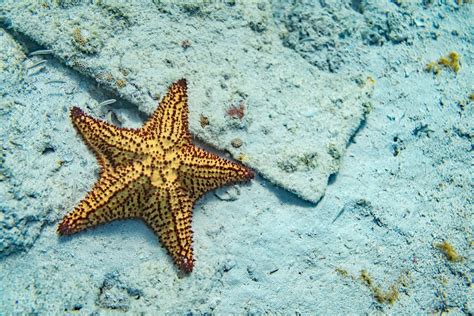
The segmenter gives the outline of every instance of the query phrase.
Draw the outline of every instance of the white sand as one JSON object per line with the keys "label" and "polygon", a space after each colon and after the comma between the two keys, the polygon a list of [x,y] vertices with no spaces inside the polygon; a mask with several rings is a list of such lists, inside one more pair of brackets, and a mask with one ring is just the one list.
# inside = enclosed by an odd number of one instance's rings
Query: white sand
{"label": "white sand", "polygon": [[[392,313],[400,314],[452,312],[458,314],[473,314],[472,268],[472,196],[473,102],[467,98],[473,93],[473,7],[469,4],[428,5],[363,2],[364,9],[331,1],[325,1],[326,6],[273,4],[254,11],[239,6],[248,16],[243,23],[228,6],[217,13],[202,13],[203,7],[165,5],[161,9],[171,18],[188,14],[206,24],[222,15],[234,17],[228,28],[240,23],[257,33],[281,31],[283,43],[300,55],[315,72],[327,71],[325,76],[338,78],[367,72],[375,81],[371,112],[342,157],[339,172],[331,181],[322,200],[316,206],[259,177],[248,185],[238,186],[240,193],[235,201],[225,201],[210,193],[196,204],[193,224],[196,265],[192,274],[185,276],[179,272],[154,235],[144,224],[134,221],[116,222],[67,238],[58,238],[55,231],[58,220],[79,201],[96,179],[97,165],[69,122],[67,108],[78,105],[97,117],[113,120],[109,108],[126,124],[139,124],[141,112],[147,112],[148,101],[132,104],[94,85],[93,81],[63,66],[54,58],[39,55],[27,61],[6,33],[1,35],[0,84],[1,99],[0,132],[3,141],[0,180],[0,273],[0,313],[60,313],[78,311],[83,314],[124,310],[132,312],[243,314],[281,313],[285,314]],[[455,50],[461,57],[461,70],[457,73],[444,68],[438,76],[424,71],[425,65],[446,55]],[[16,24],[14,11],[8,11],[2,19],[17,42],[29,41],[12,31],[24,31],[25,25]],[[452,244],[463,259],[452,263],[434,246],[445,240]],[[381,302],[374,289],[378,286],[384,295],[392,287],[399,293],[394,304]],[[372,291],[359,277],[362,270],[367,270],[373,281]],[[183,66],[174,64],[163,77],[178,77]],[[106,108],[98,108],[96,104],[113,97],[121,101]],[[40,71],[26,68],[43,58],[49,60]],[[291,139],[295,148],[307,148],[309,139]],[[270,118],[260,113],[253,120],[272,127]],[[212,81],[214,77],[200,78],[200,73],[188,73],[192,80]],[[191,109],[191,124],[195,126],[200,114]],[[205,100],[207,91],[196,92],[196,100]],[[308,179],[300,176],[298,186],[303,187]],[[256,23],[261,16],[272,19]],[[71,4],[69,10],[79,9]]]}

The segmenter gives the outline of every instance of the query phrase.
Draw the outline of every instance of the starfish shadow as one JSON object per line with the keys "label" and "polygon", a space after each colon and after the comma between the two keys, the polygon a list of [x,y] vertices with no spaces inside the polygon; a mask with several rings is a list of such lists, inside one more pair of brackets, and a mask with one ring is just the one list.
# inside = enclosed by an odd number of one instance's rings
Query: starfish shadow
{"label": "starfish shadow", "polygon": [[145,222],[138,218],[136,219],[130,219],[118,220],[108,223],[99,225],[95,227],[71,235],[63,236],[59,236],[59,243],[66,243],[74,236],[84,236],[101,238],[107,239],[111,237],[116,238],[120,236],[124,236],[124,238],[130,238],[130,232],[133,232],[133,238],[139,239],[147,242],[152,246],[160,245],[159,241],[152,231]]}

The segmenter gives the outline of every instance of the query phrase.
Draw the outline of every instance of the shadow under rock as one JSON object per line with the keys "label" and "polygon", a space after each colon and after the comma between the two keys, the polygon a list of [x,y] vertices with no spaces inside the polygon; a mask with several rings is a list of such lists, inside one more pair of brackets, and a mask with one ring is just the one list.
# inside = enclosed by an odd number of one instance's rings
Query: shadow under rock
{"label": "shadow under rock", "polygon": [[312,208],[316,207],[322,198],[317,202],[313,203],[306,201],[299,197],[295,194],[273,184],[269,181],[265,179],[258,175],[254,180],[259,182],[269,191],[273,194],[283,203],[296,206],[308,208]]}

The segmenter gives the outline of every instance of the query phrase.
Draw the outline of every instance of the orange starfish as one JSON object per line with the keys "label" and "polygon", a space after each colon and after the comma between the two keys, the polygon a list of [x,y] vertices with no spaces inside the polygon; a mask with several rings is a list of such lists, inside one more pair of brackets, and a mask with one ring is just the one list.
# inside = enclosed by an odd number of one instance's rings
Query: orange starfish
{"label": "orange starfish", "polygon": [[244,166],[227,160],[197,147],[192,144],[188,126],[187,85],[186,80],[182,79],[173,84],[155,112],[141,129],[119,128],[107,123],[93,118],[75,106],[71,111],[71,118],[74,125],[96,157],[100,165],[100,177],[94,187],[72,212],[65,216],[58,227],[58,234],[69,235],[97,225],[119,219],[138,218],[144,220],[154,231],[180,268],[191,273],[194,263],[192,245],[192,237],[191,222],[193,205],[205,192],[230,183],[250,180],[253,176],[253,172]]}

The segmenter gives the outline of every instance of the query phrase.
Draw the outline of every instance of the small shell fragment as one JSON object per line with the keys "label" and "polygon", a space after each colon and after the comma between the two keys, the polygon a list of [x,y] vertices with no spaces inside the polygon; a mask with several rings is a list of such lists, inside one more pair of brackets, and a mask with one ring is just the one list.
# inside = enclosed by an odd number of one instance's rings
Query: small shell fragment
{"label": "small shell fragment", "polygon": [[38,50],[34,51],[29,54],[31,56],[41,55],[45,55],[52,54],[53,52],[52,50],[46,49],[44,50]]}
{"label": "small shell fragment", "polygon": [[99,107],[109,105],[114,103],[118,100],[114,99],[109,99],[107,100],[106,100],[102,102],[98,105]]}

